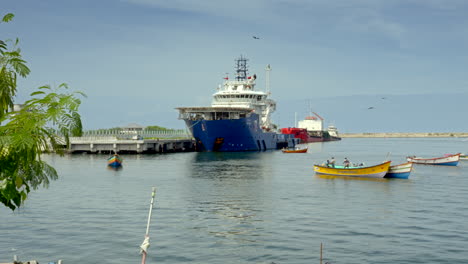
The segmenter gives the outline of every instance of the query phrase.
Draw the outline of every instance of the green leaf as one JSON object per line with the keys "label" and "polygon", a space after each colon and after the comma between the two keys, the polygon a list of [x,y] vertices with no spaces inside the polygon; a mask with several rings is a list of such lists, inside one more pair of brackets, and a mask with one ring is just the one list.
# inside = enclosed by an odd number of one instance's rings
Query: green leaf
{"label": "green leaf", "polygon": [[14,17],[14,15],[15,14],[9,13],[5,15],[2,20],[3,22],[7,22],[11,21]]}
{"label": "green leaf", "polygon": [[25,201],[27,197],[27,193],[24,191],[23,190],[20,194],[21,196],[21,200],[24,201]]}
{"label": "green leaf", "polygon": [[15,184],[16,184],[16,188],[20,189],[19,188],[23,185],[23,179],[20,177],[16,177]]}
{"label": "green leaf", "polygon": [[38,88],[39,89],[49,89],[50,90],[51,89],[50,85],[45,85]]}
{"label": "green leaf", "polygon": [[40,94],[44,94],[46,93],[41,91],[38,91],[31,93],[30,96],[34,96]]}

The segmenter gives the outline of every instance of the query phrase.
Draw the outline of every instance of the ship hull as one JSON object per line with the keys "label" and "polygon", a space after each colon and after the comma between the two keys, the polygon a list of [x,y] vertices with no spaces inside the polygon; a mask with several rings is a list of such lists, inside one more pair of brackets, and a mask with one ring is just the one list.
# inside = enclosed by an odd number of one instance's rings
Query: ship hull
{"label": "ship hull", "polygon": [[306,142],[320,142],[337,141],[341,140],[341,138],[332,136],[327,132],[329,131],[308,131],[308,137]]}
{"label": "ship hull", "polygon": [[319,142],[323,142],[334,141],[338,141],[342,139],[338,137],[326,137],[320,136],[318,137],[309,137],[304,141],[308,143]]}
{"label": "ship hull", "polygon": [[184,119],[185,123],[190,130],[196,142],[197,150],[202,151],[230,152],[249,151],[262,151],[272,149],[277,149],[285,147],[294,147],[298,140],[295,140],[293,136],[263,131],[258,125],[258,115],[252,114],[251,116],[237,119],[211,120],[196,120]]}

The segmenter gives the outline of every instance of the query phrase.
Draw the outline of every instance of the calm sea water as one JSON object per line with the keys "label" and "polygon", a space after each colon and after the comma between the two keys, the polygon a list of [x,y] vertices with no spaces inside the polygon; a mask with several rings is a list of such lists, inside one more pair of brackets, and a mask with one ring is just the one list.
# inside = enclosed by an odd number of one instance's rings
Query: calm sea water
{"label": "calm sea water", "polygon": [[35,259],[43,263],[60,259],[67,263],[140,263],[139,247],[145,235],[152,186],[157,187],[150,232],[151,242],[147,263],[319,263],[320,246],[323,242],[323,259],[332,263],[468,263],[468,162],[462,162],[456,167],[447,167],[416,165],[409,179],[364,180],[315,176],[312,164],[321,163],[333,155],[340,163],[346,156],[353,162],[377,163],[389,158],[396,163],[401,163],[407,155],[434,157],[448,153],[468,152],[468,139],[344,139],[339,142],[311,143],[307,154],[284,154],[279,151],[247,153],[182,153],[159,155],[124,155],[124,169],[117,171],[106,169],[106,155],[92,155],[46,156],[46,160],[59,171],[60,179],[51,183],[50,187],[32,192],[25,206],[15,213],[0,207],[0,262],[11,261],[15,254],[23,261]]}

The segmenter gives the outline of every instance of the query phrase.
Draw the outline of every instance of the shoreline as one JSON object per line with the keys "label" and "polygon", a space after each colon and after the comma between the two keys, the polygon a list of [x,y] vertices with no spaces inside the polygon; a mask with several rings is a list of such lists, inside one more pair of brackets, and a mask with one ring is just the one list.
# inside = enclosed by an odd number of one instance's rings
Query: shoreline
{"label": "shoreline", "polygon": [[463,138],[468,138],[468,132],[432,132],[416,133],[394,132],[389,133],[340,133],[340,138],[419,138],[432,137],[447,138],[451,137],[458,138],[458,137]]}

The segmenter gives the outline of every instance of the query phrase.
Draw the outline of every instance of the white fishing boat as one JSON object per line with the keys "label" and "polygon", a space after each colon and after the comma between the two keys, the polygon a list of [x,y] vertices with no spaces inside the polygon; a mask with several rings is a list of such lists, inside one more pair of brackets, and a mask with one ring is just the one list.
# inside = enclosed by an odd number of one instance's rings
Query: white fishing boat
{"label": "white fishing boat", "polygon": [[446,155],[442,157],[430,158],[422,158],[413,156],[411,157],[407,157],[407,161],[410,162],[417,163],[415,164],[434,165],[453,166],[457,166],[459,162],[460,158],[460,153],[455,154],[451,155]]}

